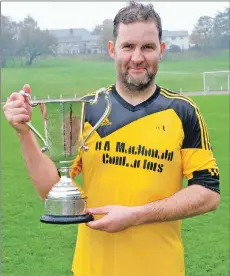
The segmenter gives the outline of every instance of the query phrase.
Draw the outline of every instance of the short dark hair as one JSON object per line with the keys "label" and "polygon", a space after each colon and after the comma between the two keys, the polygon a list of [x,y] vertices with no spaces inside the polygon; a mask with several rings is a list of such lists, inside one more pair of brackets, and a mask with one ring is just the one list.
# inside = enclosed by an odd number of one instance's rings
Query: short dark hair
{"label": "short dark hair", "polygon": [[114,23],[113,32],[114,39],[116,40],[118,33],[119,24],[121,23],[126,24],[137,22],[154,21],[156,24],[158,30],[159,36],[159,41],[161,41],[162,35],[162,28],[161,19],[159,15],[154,9],[153,5],[151,4],[143,5],[145,4],[134,2],[136,1],[130,1],[128,6],[125,7],[119,10],[119,11],[115,17],[113,23]]}

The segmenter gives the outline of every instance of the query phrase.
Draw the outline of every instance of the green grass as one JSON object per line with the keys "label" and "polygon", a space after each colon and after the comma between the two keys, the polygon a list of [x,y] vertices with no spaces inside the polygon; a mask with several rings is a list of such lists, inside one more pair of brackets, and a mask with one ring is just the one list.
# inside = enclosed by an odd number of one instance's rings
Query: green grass
{"label": "green grass", "polygon": [[[77,226],[55,226],[40,223],[39,218],[43,214],[44,206],[34,191],[22,160],[20,145],[14,132],[7,123],[3,114],[2,121],[2,231],[2,276],[9,276],[58,276],[71,276],[71,267],[77,232]],[[229,130],[229,96],[203,96],[201,97],[193,97],[200,107],[208,126],[212,144],[221,174],[221,200],[220,207],[214,212],[183,221],[183,237],[185,246],[186,276],[229,276],[229,265]],[[4,69],[2,87],[5,96],[25,84],[30,82],[37,96],[43,96],[49,92],[53,96],[61,93],[68,95],[75,92],[79,94],[89,93],[101,86],[109,85],[114,79],[112,63],[81,62],[75,64],[76,61],[64,60],[51,61],[45,60],[28,69],[24,68]],[[33,123],[38,130],[42,132],[41,117],[39,111],[35,109],[33,115]],[[216,70],[220,61],[215,62],[204,71]],[[181,71],[181,64],[174,64],[174,71]],[[199,70],[203,70],[204,66],[200,64]],[[53,67],[56,62],[60,63],[57,67]],[[89,78],[93,81],[84,81]],[[173,86],[169,83],[168,87]],[[195,69],[195,65],[191,69]]]}
{"label": "green grass", "polygon": [[183,235],[185,246],[185,252],[187,273],[186,276],[204,276],[227,276],[230,272],[229,268],[230,263],[229,248],[229,164],[230,166],[229,157],[230,148],[229,141],[229,96],[210,96],[208,97],[193,97],[193,100],[199,105],[205,119],[208,127],[212,145],[217,162],[220,169],[221,197],[221,202],[219,208],[214,212],[200,216],[185,220],[183,224]]}
{"label": "green grass", "polygon": [[[113,62],[108,61],[84,60],[72,57],[73,58],[55,58],[38,60],[32,67],[6,68],[2,69],[2,100],[4,100],[10,95],[12,91],[19,91],[25,83],[29,83],[32,88],[34,97],[54,97],[77,95],[83,95],[93,92],[101,87],[106,87],[115,82],[115,74]],[[166,88],[177,91],[181,89],[184,91],[203,91],[203,85],[202,72],[206,71],[229,70],[229,61],[227,52],[223,52],[222,54],[209,58],[206,57],[197,59],[181,60],[163,60],[160,67],[160,72],[157,77],[157,83]],[[220,81],[224,81],[224,86],[226,86],[227,77],[222,80],[216,80],[216,86],[220,88]]]}

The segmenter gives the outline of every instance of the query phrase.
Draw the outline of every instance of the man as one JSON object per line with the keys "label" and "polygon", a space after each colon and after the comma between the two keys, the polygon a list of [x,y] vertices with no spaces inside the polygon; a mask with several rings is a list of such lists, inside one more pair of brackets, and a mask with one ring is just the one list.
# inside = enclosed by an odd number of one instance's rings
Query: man
{"label": "man", "polygon": [[[106,122],[91,137],[87,142],[90,150],[82,153],[81,160],[85,191],[88,196],[88,211],[94,215],[95,220],[79,226],[76,249],[73,264],[74,276],[185,276],[183,247],[181,236],[181,219],[202,214],[216,209],[219,203],[219,173],[212,151],[205,122],[196,104],[188,98],[162,88],[155,83],[155,79],[160,61],[165,51],[165,45],[161,40],[162,32],[161,19],[150,4],[131,3],[116,15],[114,22],[114,41],[109,41],[108,46],[109,54],[114,60],[117,75],[116,84],[108,88],[112,102],[112,110]],[[21,143],[24,159],[38,194],[44,199],[54,183],[58,181],[59,176],[54,165],[40,150],[32,134],[23,123],[31,118],[31,110],[25,100],[16,93],[12,93],[4,108],[7,119],[16,130]],[[97,122],[105,108],[105,102],[101,99],[98,105],[88,107],[86,111],[85,134]],[[188,178],[188,187],[182,188],[182,177]],[[77,170],[73,170],[72,177],[79,168],[79,163],[75,162]]]}

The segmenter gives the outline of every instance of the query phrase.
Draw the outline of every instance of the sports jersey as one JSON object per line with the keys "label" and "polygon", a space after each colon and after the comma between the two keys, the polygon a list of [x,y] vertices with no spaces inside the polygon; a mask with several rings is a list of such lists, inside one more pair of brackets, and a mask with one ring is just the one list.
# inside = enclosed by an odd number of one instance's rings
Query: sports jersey
{"label": "sports jersey", "polygon": [[[219,171],[212,150],[206,124],[197,106],[191,99],[158,86],[151,97],[138,105],[134,106],[125,101],[117,92],[114,84],[108,89],[112,104],[112,110],[108,117],[86,142],[89,150],[82,153],[81,159],[84,190],[87,196],[87,204],[89,208],[99,207],[109,205],[138,206],[166,198],[171,196],[183,188],[183,177],[187,178],[189,185],[198,184],[219,193]],[[83,224],[79,224],[76,248],[72,268],[75,276],[185,276],[183,243],[181,237],[181,220],[173,221],[143,224],[131,227],[116,233],[110,233],[92,229]],[[106,108],[105,98],[101,97],[98,104],[86,107],[84,135],[97,123]],[[79,171],[78,162],[75,162],[76,170]],[[102,216],[95,216],[96,220]]]}

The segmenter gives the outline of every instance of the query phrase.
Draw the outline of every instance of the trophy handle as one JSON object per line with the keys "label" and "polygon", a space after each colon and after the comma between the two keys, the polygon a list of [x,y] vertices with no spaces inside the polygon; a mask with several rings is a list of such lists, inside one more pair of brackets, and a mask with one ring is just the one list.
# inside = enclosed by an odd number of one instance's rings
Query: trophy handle
{"label": "trophy handle", "polygon": [[[25,123],[34,134],[44,143],[45,147],[41,148],[42,153],[43,152],[46,152],[48,150],[48,146],[46,141],[38,131],[33,126],[30,122],[25,122]],[[36,107],[39,103],[35,102],[37,101],[32,101],[30,94],[26,93],[26,92],[22,90],[18,92],[20,93],[19,94],[23,96],[27,97],[28,101],[28,102],[32,107]]]}
{"label": "trophy handle", "polygon": [[[89,104],[92,105],[96,104],[100,95],[104,95],[106,100],[107,106],[103,114],[99,120],[86,136],[82,143],[81,148],[82,148],[86,151],[88,150],[88,146],[85,145],[85,144],[87,140],[95,130],[97,130],[106,117],[110,114],[111,110],[111,101],[110,96],[108,92],[105,88],[100,88],[96,93],[96,95],[94,99],[89,101]],[[82,128],[83,130],[83,125],[84,123],[82,118],[82,120]],[[83,135],[82,136],[83,138]]]}

